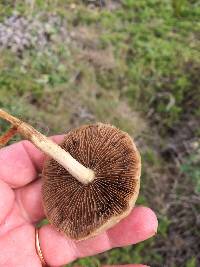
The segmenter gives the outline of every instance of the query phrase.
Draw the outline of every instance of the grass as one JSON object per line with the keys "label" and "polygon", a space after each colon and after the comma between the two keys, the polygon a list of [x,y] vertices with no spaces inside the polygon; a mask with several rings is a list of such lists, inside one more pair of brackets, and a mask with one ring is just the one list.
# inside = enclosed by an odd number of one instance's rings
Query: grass
{"label": "grass", "polygon": [[193,182],[195,186],[195,191],[198,193],[200,193],[200,178],[199,180],[200,174],[199,166],[200,158],[198,152],[194,155],[189,156],[191,157],[186,158],[186,160],[184,164],[182,164],[181,169],[182,172],[186,175],[190,177]]}
{"label": "grass", "polygon": [[[48,1],[36,0],[32,9],[22,1],[6,1],[0,1],[0,21],[12,14],[13,10],[17,10],[22,16],[35,16],[41,11],[47,14],[55,13],[67,22],[67,31],[63,37],[58,29],[53,29],[49,44],[42,52],[35,47],[20,54],[14,54],[9,49],[0,51],[0,106],[20,117],[24,118],[45,133],[54,134],[63,132],[84,123],[99,121],[111,123],[130,133],[136,140],[141,150],[143,161],[142,188],[138,203],[147,205],[155,209],[159,217],[159,224],[158,237],[134,246],[114,249],[97,257],[90,257],[80,260],[68,266],[99,266],[104,263],[108,264],[142,262],[156,266],[178,266],[193,267],[200,265],[200,260],[197,255],[192,254],[180,262],[180,258],[173,259],[164,252],[159,252],[159,247],[165,246],[167,251],[167,241],[170,237],[171,223],[176,215],[166,211],[166,201],[170,204],[172,190],[176,177],[183,177],[181,183],[191,187],[199,195],[199,172],[196,150],[191,149],[191,155],[184,155],[183,163],[178,167],[162,156],[162,149],[167,146],[173,136],[179,135],[181,130],[191,121],[197,122],[200,111],[199,77],[200,63],[198,33],[200,29],[199,17],[200,13],[200,7],[198,1],[140,0],[123,0],[120,8],[111,12],[108,8],[96,9],[89,9],[83,1]],[[192,134],[186,136],[187,141],[199,137],[199,131],[196,127]],[[0,120],[0,131],[5,131],[8,125]],[[184,196],[186,190],[182,187],[177,191]],[[192,179],[192,185],[188,185],[186,176]],[[42,16],[43,21],[47,20],[49,16]],[[75,3],[75,9],[70,6]]]}

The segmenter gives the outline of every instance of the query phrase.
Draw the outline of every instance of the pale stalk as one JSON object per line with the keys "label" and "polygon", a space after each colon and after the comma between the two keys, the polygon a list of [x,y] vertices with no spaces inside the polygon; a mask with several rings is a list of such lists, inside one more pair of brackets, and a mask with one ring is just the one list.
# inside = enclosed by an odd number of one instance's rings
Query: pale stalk
{"label": "pale stalk", "polygon": [[75,159],[71,156],[69,152],[68,152],[63,149],[58,145],[44,135],[39,132],[30,125],[13,116],[1,109],[0,110],[0,118],[4,118],[3,119],[8,121],[16,128],[17,132],[30,141],[38,148],[43,152],[55,160],[60,164],[75,178],[80,182],[84,184],[88,184],[89,182],[93,181],[95,175],[94,174],[93,170],[87,168],[81,164]]}

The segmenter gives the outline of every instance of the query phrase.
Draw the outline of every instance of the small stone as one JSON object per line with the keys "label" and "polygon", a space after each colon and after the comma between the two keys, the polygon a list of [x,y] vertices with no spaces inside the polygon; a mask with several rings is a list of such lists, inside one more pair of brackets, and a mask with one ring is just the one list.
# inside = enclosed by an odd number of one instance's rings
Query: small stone
{"label": "small stone", "polygon": [[71,9],[75,9],[76,8],[76,4],[74,3],[73,2],[70,6]]}
{"label": "small stone", "polygon": [[11,51],[15,53],[18,51],[18,46],[16,45],[12,45],[11,47]]}
{"label": "small stone", "polygon": [[21,42],[21,40],[16,34],[13,39],[16,44],[20,44]]}
{"label": "small stone", "polygon": [[45,23],[45,32],[51,34],[55,32],[55,30],[52,26],[52,24],[51,26],[48,22],[46,25]]}
{"label": "small stone", "polygon": [[8,37],[6,36],[4,36],[1,38],[1,42],[3,46],[6,46],[8,42]]}
{"label": "small stone", "polygon": [[17,32],[16,30],[14,34],[20,38],[22,38],[23,34],[23,32],[22,31],[18,29]]}
{"label": "small stone", "polygon": [[22,45],[26,47],[28,47],[30,44],[30,42],[25,38],[24,37],[21,41]]}
{"label": "small stone", "polygon": [[12,28],[7,28],[6,31],[6,35],[10,37],[11,36],[13,35],[13,31]]}
{"label": "small stone", "polygon": [[195,150],[199,148],[200,144],[198,141],[195,141],[191,143],[191,147]]}

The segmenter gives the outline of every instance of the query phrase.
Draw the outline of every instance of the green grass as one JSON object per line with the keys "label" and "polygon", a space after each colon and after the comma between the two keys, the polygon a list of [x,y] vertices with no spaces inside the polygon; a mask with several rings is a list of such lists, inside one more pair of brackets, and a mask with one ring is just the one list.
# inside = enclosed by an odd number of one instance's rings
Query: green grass
{"label": "green grass", "polygon": [[196,259],[197,258],[193,257],[187,261],[186,266],[187,267],[196,267],[197,266]]}
{"label": "green grass", "polygon": [[189,156],[191,157],[186,158],[185,163],[181,165],[181,171],[187,176],[191,179],[194,184],[196,193],[200,193],[200,171],[199,167],[200,159],[199,151],[197,151],[197,153],[193,155]]}
{"label": "green grass", "polygon": [[[43,1],[36,1],[34,8],[36,14],[40,8],[50,11],[55,6],[59,15],[62,10],[62,15],[70,21],[69,29],[76,23],[76,27],[86,27],[90,30],[95,29],[99,40],[99,46],[103,48],[111,47],[115,58],[116,66],[109,70],[100,68],[95,66],[95,59],[88,65],[87,60],[73,61],[71,57],[74,52],[69,52],[67,48],[57,44],[47,53],[38,55],[34,53],[28,56],[29,61],[24,63],[17,59],[11,71],[5,70],[1,72],[0,86],[6,90],[17,91],[19,95],[29,91],[37,98],[42,94],[45,86],[56,87],[60,84],[69,84],[74,71],[80,72],[84,69],[84,79],[94,77],[94,85],[103,89],[115,91],[127,99],[134,108],[147,114],[151,108],[156,118],[155,122],[160,124],[162,131],[174,125],[180,118],[184,112],[191,95],[196,104],[194,108],[190,107],[193,113],[200,113],[199,108],[200,99],[197,88],[196,79],[199,72],[199,43],[197,38],[200,27],[198,20],[200,9],[196,2],[182,1],[158,1],[153,0],[143,1],[123,0],[123,8],[111,13],[106,10],[99,12],[87,9],[82,5],[78,5],[74,12],[62,8],[72,1],[64,1],[57,5],[50,1],[50,5],[46,5]],[[20,1],[16,7],[20,12],[24,5]],[[81,55],[83,51],[79,49],[75,49],[74,53]]]}

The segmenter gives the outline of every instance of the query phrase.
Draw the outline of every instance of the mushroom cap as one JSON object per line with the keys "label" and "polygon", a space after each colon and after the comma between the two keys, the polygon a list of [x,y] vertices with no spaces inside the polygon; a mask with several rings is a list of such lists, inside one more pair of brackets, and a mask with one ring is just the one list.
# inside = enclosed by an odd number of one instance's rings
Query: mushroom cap
{"label": "mushroom cap", "polygon": [[77,180],[65,169],[58,163],[54,159],[48,158],[45,163],[42,174],[43,180],[42,191],[44,210],[49,221],[60,231],[64,233],[67,237],[77,240],[82,240],[100,233],[114,225],[129,214],[133,207],[138,196],[140,184],[141,164],[140,155],[131,137],[126,133],[108,124],[97,123],[92,125],[86,125],[68,132],[60,146],[67,151],[78,161],[95,172],[95,179],[91,182],[87,184],[82,184]]}

